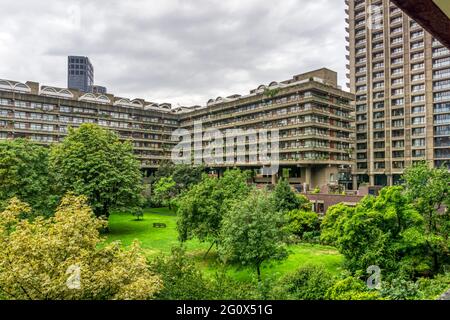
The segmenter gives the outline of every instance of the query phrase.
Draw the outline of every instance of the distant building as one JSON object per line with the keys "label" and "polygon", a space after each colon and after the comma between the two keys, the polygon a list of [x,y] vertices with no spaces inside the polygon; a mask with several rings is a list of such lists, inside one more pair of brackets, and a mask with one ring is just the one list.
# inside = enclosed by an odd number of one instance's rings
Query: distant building
{"label": "distant building", "polygon": [[96,94],[106,94],[107,92],[107,88],[103,86],[95,85],[94,84],[91,88],[90,92]]}
{"label": "distant building", "polygon": [[83,92],[91,92],[92,88],[94,84],[94,70],[92,65],[88,57],[78,56],[68,56],[68,89],[77,89]]}

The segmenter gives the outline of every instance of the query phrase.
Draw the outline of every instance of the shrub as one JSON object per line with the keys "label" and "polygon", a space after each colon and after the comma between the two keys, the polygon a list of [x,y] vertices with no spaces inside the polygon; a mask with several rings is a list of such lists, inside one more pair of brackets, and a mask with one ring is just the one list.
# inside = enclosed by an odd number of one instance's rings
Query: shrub
{"label": "shrub", "polygon": [[332,287],[327,290],[325,297],[330,300],[379,300],[380,298],[379,291],[369,290],[364,282],[354,277],[348,277],[344,279],[336,282]]}
{"label": "shrub", "polygon": [[186,256],[185,248],[177,247],[172,249],[172,254],[169,256],[160,256],[150,263],[150,269],[161,277],[164,285],[163,289],[157,294],[156,298],[162,300],[199,300],[208,299],[209,293],[208,284],[201,273],[198,269],[193,261]]}
{"label": "shrub", "polygon": [[334,284],[333,276],[325,269],[321,266],[312,265],[308,265],[302,267],[295,272],[283,278],[280,283],[277,289],[274,289],[274,296],[284,299],[303,300],[324,300],[327,290]]}
{"label": "shrub", "polygon": [[382,281],[382,288],[380,292],[381,296],[382,296],[390,300],[415,300],[420,299],[421,295],[419,291],[419,286],[415,282],[404,279],[398,279],[398,278],[391,281]]}
{"label": "shrub", "polygon": [[287,230],[292,233],[299,237],[303,240],[312,239],[320,235],[320,221],[318,215],[314,212],[298,210],[294,210],[287,213],[288,222]]}

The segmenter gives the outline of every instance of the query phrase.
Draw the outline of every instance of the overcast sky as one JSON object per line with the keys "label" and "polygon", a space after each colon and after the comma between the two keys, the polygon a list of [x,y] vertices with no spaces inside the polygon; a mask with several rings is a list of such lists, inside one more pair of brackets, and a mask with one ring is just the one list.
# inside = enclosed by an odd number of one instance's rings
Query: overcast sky
{"label": "overcast sky", "polygon": [[143,98],[149,101],[186,105],[205,104],[208,99],[235,94],[244,94],[261,84],[289,79],[294,75],[322,67],[327,67],[339,72],[340,83],[345,89],[345,13],[344,0],[284,0],[280,1],[252,0],[126,0],[90,1],[84,0],[56,1],[17,0],[0,2],[0,78],[21,81],[31,80],[42,84],[67,87],[67,55],[84,55],[89,57],[94,66],[96,84],[107,86],[109,93],[130,98]]}

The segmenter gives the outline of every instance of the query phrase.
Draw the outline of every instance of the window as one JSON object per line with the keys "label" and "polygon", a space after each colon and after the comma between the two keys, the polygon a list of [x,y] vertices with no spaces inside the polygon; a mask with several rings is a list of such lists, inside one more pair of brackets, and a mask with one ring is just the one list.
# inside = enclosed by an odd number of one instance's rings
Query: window
{"label": "window", "polygon": [[424,63],[416,63],[418,64],[413,64],[412,63],[411,68],[414,72],[416,70],[423,69],[424,67]]}
{"label": "window", "polygon": [[414,107],[410,110],[412,110],[412,114],[423,113],[425,112],[425,106],[417,106],[419,107]]}
{"label": "window", "polygon": [[404,158],[404,151],[393,151],[392,153],[392,157],[395,158]]}
{"label": "window", "polygon": [[418,85],[413,85],[412,88],[412,92],[416,92],[423,91],[425,89],[425,85],[424,84],[420,84]]}
{"label": "window", "polygon": [[396,140],[398,141],[393,141],[393,148],[404,148],[404,140]]}
{"label": "window", "polygon": [[444,114],[440,115],[435,115],[434,118],[434,123],[437,124],[445,124],[450,123],[450,114]]}
{"label": "window", "polygon": [[418,74],[412,75],[411,80],[414,81],[418,81],[426,79],[425,78],[425,74],[423,73]]}
{"label": "window", "polygon": [[392,85],[399,85],[403,84],[403,78],[397,78],[392,80]]}
{"label": "window", "polygon": [[412,152],[412,156],[416,158],[419,157],[425,157],[425,150],[421,149],[422,150],[413,150]]}
{"label": "window", "polygon": [[448,66],[450,66],[450,57],[445,57],[447,58],[443,58],[434,60],[433,67],[434,68],[438,68]]}
{"label": "window", "polygon": [[446,102],[448,103],[438,103],[434,105],[434,111],[435,113],[450,112],[450,102]]}
{"label": "window", "polygon": [[424,58],[424,52],[422,51],[423,52],[419,52],[411,54],[411,60],[422,59]]}
{"label": "window", "polygon": [[450,89],[450,80],[440,80],[442,81],[438,81],[434,82],[433,89],[435,90]]}
{"label": "window", "polygon": [[402,119],[398,119],[400,120],[393,120],[392,123],[392,127],[403,127],[404,125],[404,120]]}
{"label": "window", "polygon": [[424,102],[425,100],[425,95],[419,95],[415,96],[411,96],[413,97],[411,99],[412,103]]}
{"label": "window", "polygon": [[450,91],[444,91],[442,92],[434,93],[433,97],[435,102],[439,102],[445,100],[449,100],[450,98]]}
{"label": "window", "polygon": [[425,135],[425,128],[423,127],[419,127],[421,128],[413,128],[412,131],[412,136],[416,136]]}
{"label": "window", "polygon": [[412,124],[414,125],[425,124],[425,117],[423,116],[421,117],[413,117],[412,120]]}
{"label": "window", "polygon": [[412,146],[415,147],[425,147],[425,139],[423,138],[419,138],[421,139],[413,139],[412,142]]}

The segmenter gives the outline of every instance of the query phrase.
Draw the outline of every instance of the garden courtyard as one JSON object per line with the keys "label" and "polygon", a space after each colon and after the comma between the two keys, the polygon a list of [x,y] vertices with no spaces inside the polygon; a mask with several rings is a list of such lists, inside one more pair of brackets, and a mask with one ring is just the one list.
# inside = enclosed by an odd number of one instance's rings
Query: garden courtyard
{"label": "garden courtyard", "polygon": [[[179,245],[176,223],[177,219],[175,213],[166,208],[155,208],[153,209],[146,209],[142,220],[137,220],[132,214],[115,213],[110,216],[108,242],[119,241],[126,246],[130,245],[134,240],[138,240],[145,254],[150,259],[162,254],[169,254],[172,248]],[[329,271],[337,275],[341,270],[343,258],[334,247],[303,243],[288,246],[289,258],[282,261],[262,265],[262,277],[278,278],[303,266],[312,264],[324,266]],[[185,244],[187,252],[198,264],[207,276],[215,273],[223,265],[218,263],[215,248],[211,250],[205,260],[204,256],[210,245],[209,243],[201,243],[196,240],[191,240]],[[254,271],[247,268],[228,267],[227,273],[237,280],[248,281],[254,277]],[[155,228],[153,224],[165,224],[166,228]]]}

